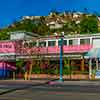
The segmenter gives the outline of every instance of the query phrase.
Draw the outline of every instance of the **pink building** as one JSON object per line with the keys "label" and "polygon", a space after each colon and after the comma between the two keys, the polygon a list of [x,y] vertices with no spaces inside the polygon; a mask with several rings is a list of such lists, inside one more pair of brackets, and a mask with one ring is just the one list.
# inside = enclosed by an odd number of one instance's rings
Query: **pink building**
{"label": "pink building", "polygon": [[[0,42],[0,68],[3,69],[5,68],[11,70],[15,70],[16,68],[15,63],[16,59],[26,59],[33,58],[37,59],[39,55],[40,56],[41,56],[47,59],[47,58],[51,58],[53,59],[58,58],[59,60],[60,46],[60,39],[59,37],[51,36],[47,37],[43,37],[39,38],[35,36],[30,37],[27,36],[24,40],[25,35],[24,37],[17,39],[15,38],[11,38],[11,40],[3,41]],[[91,49],[96,48],[100,48],[100,44],[99,46],[100,40],[100,35],[98,32],[97,34],[77,35],[69,35],[64,37],[63,40],[63,58],[66,58],[70,60],[71,62],[74,61],[74,65],[72,66],[78,66],[79,68],[79,70],[83,71],[88,69],[86,64],[84,63],[86,62],[88,57],[86,57],[83,55],[91,50]],[[76,62],[81,64],[80,65],[76,64]],[[13,33],[13,35],[12,37],[15,35]],[[98,66],[98,70],[100,69]],[[27,38],[28,37],[28,40]],[[33,37],[33,40],[32,38]]]}

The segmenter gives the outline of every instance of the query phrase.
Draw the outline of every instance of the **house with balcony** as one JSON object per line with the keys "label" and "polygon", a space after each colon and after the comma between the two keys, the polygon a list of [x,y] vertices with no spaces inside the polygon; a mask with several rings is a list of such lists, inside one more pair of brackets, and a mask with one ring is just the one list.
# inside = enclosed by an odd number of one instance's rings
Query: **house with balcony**
{"label": "house with balcony", "polygon": [[[87,72],[88,74],[89,70],[89,57],[88,57],[84,55],[88,53],[88,52],[92,50],[92,51],[96,49],[97,51],[100,47],[99,45],[100,39],[100,33],[95,34],[80,35],[76,34],[78,35],[68,35],[63,37],[63,61],[65,61],[69,62],[69,65],[66,66],[70,66],[73,70],[73,73]],[[60,56],[60,45],[61,41],[60,40],[60,36],[48,36],[50,37],[46,36],[48,37],[42,37],[36,40],[36,41],[32,41],[26,46],[28,47],[21,50],[25,52],[22,52],[22,55],[24,56],[20,56],[17,58],[23,59],[33,57],[35,59],[42,59],[47,61],[49,59],[50,62],[54,61],[55,62],[59,62]],[[96,67],[96,58],[99,58],[95,56],[94,58],[93,56],[93,61],[92,61],[94,65],[92,66],[93,68]],[[31,45],[34,42],[34,46]],[[97,69],[98,71],[99,69],[99,65]],[[31,47],[30,49],[30,44],[31,46]],[[31,54],[31,56],[28,55]]]}
{"label": "house with balcony", "polygon": [[[43,37],[37,36],[34,35],[34,36],[30,34],[32,36],[31,38],[27,38],[25,35],[26,34],[28,35],[29,33],[22,32],[18,33],[23,35],[22,36],[22,38],[16,38],[15,39],[17,33],[16,32],[11,34],[11,40],[7,40],[3,41],[0,42],[0,62],[2,66],[3,64],[2,68],[9,68],[13,69],[15,68],[14,64],[17,59],[25,60],[34,59],[34,61],[38,61],[41,59],[44,61],[42,62],[43,64],[46,60],[46,65],[48,60],[49,60],[49,63],[51,66],[53,61],[54,65],[55,65],[56,62],[59,67],[60,49],[60,42],[61,44],[60,36],[47,36]],[[72,73],[76,73],[85,72],[89,73],[89,57],[86,57],[85,54],[92,50],[92,52],[95,48],[97,51],[100,47],[99,42],[100,44],[100,33],[96,33],[96,34],[76,35],[68,35],[63,37],[63,61],[66,62],[67,62],[65,66],[67,67],[66,72],[70,67],[72,71]],[[98,59],[98,65],[99,63],[99,58],[95,56],[92,61],[93,63],[92,69],[93,68],[97,65],[95,65],[96,61],[95,59]],[[99,64],[97,70],[99,70],[100,68]],[[14,34],[15,34],[15,36],[14,38]],[[23,34],[24,33],[24,36]]]}

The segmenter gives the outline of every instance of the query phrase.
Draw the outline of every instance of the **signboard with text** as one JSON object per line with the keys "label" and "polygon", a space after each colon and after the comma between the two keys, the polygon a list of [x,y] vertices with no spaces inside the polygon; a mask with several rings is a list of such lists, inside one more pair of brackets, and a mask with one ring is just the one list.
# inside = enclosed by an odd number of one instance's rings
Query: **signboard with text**
{"label": "signboard with text", "polygon": [[15,51],[15,44],[16,43],[12,42],[8,41],[10,42],[0,42],[0,53],[14,53]]}

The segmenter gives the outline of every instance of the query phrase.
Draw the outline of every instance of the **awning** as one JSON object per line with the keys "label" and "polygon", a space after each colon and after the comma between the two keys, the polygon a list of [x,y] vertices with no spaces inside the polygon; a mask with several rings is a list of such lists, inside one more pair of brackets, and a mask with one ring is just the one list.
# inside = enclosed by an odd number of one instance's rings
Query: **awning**
{"label": "awning", "polygon": [[100,58],[100,48],[92,48],[90,51],[85,54],[84,53],[84,58]]}

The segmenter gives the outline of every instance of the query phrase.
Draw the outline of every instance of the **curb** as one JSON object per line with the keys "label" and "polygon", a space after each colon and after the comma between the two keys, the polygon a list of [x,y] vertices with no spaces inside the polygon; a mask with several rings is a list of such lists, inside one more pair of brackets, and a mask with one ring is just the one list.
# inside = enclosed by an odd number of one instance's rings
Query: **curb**
{"label": "curb", "polygon": [[1,92],[0,91],[0,95],[1,95],[12,92],[16,90],[17,89],[8,89],[8,90]]}
{"label": "curb", "polygon": [[15,88],[6,90],[7,91],[0,92],[0,95],[3,95],[8,93],[13,92],[17,90],[21,90],[25,89],[30,88],[33,86],[37,86],[44,85],[47,83],[40,83],[36,84],[32,85],[32,84],[24,86],[24,87]]}

